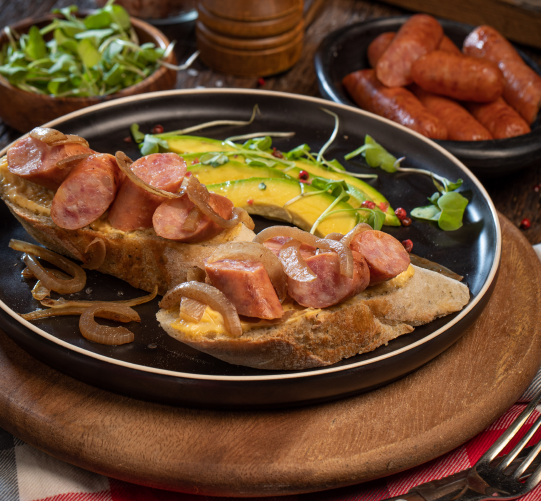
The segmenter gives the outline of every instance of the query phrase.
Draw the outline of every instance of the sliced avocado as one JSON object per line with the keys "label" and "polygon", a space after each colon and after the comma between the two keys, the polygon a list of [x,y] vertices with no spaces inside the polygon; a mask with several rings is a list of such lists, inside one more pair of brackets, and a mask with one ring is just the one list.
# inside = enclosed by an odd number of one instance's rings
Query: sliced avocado
{"label": "sliced avocado", "polygon": [[[301,170],[305,170],[313,176],[336,180],[344,180],[348,184],[351,197],[350,204],[354,207],[359,207],[364,200],[371,200],[379,207],[382,203],[388,205],[384,225],[397,226],[401,224],[388,200],[378,191],[369,184],[344,172],[338,172],[305,160],[301,159],[294,161],[296,167],[288,168],[278,162],[273,168],[283,170],[291,177],[297,179]],[[172,151],[182,154],[188,164],[203,153],[207,152],[234,151],[236,150],[222,141],[202,137],[190,136],[176,136],[167,140]],[[246,163],[241,151],[234,161]]]}
{"label": "sliced avocado", "polygon": [[288,175],[279,170],[273,168],[265,167],[250,166],[236,161],[230,161],[222,165],[215,167],[208,165],[194,164],[196,165],[188,165],[188,170],[197,177],[200,182],[206,185],[221,183],[228,181],[233,181],[242,179],[257,178],[287,178],[292,179]]}
{"label": "sliced avocado", "polygon": [[[318,218],[330,205],[336,199],[329,193],[321,193],[310,196],[309,193],[318,191],[308,185],[304,185],[294,180],[285,178],[252,178],[242,180],[232,181],[206,186],[210,191],[224,196],[230,199],[236,207],[241,207],[251,214],[259,215],[272,219],[289,222],[309,232]],[[358,222],[366,222],[367,218],[352,211],[333,214],[321,221],[316,230],[316,235],[324,236],[335,231],[346,235]],[[347,210],[352,208],[348,203],[340,202],[334,206],[332,210]],[[300,195],[302,188],[307,195],[284,208],[285,203]]]}

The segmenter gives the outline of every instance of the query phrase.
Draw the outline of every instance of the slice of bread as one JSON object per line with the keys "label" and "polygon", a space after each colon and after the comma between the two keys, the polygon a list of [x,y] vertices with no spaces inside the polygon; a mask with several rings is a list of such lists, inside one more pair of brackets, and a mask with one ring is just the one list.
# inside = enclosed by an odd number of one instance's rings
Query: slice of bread
{"label": "slice of bread", "polygon": [[88,245],[97,237],[105,242],[106,252],[105,260],[97,271],[112,275],[126,281],[135,287],[151,292],[157,284],[161,295],[165,294],[167,290],[186,280],[187,270],[194,266],[204,267],[204,260],[213,253],[217,245],[232,241],[252,241],[255,234],[241,223],[232,229],[225,230],[211,240],[195,244],[180,243],[157,236],[153,229],[125,232],[112,228],[107,222],[107,212],[98,220],[83,228],[76,230],[66,230],[55,225],[49,215],[54,192],[12,174],[7,169],[5,157],[0,160],[0,196],[11,212],[34,239],[51,250],[73,259],[86,262],[85,251]]}
{"label": "slice of bread", "polygon": [[401,287],[392,281],[370,288],[342,303],[328,308],[300,310],[283,323],[258,327],[254,326],[237,338],[231,337],[221,329],[208,330],[204,333],[188,333],[176,328],[174,324],[179,315],[179,308],[158,311],[157,318],[164,330],[175,339],[226,362],[260,369],[279,370],[294,370],[331,365],[345,358],[371,351],[397,337],[412,332],[415,326],[422,325],[442,316],[461,310],[469,302],[469,291],[466,285],[435,272],[414,266],[415,272]]}

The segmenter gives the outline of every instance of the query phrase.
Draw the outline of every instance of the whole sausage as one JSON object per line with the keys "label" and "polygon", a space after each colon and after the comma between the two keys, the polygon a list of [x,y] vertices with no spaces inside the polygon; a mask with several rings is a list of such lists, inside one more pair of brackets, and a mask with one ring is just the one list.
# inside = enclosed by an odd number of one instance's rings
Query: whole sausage
{"label": "whole sausage", "polygon": [[450,38],[445,35],[442,38],[438,47],[438,50],[458,54],[462,54],[459,48]]}
{"label": "whole sausage", "polygon": [[409,255],[400,242],[389,234],[379,231],[366,231],[356,235],[350,243],[351,250],[359,252],[365,259],[370,270],[370,285],[374,285],[391,279],[398,275],[407,269],[410,264],[410,260]]}
{"label": "whole sausage", "polygon": [[8,170],[13,173],[30,181],[50,189],[56,190],[68,175],[73,165],[68,164],[63,169],[56,166],[57,162],[65,158],[76,155],[85,154],[92,154],[94,151],[83,145],[76,143],[70,143],[51,147],[38,139],[27,136],[17,141],[7,152]]}
{"label": "whole sausage", "polygon": [[497,64],[504,75],[505,85],[503,96],[506,102],[510,105],[530,124],[535,120],[541,105],[541,77],[526,64],[514,48],[497,30],[488,26],[479,26],[467,36],[464,42],[463,51],[466,55],[487,59]]}
{"label": "whole sausage", "polygon": [[463,141],[476,141],[493,139],[489,131],[478,121],[462,106],[457,102],[445,97],[430,93],[413,84],[410,88],[423,105],[444,123],[447,129],[448,135],[448,140]]}
{"label": "whole sausage", "polygon": [[389,46],[391,42],[395,37],[396,33],[394,32],[384,32],[374,39],[369,45],[367,49],[367,56],[369,63],[372,68],[376,68],[377,63],[381,56]]}
{"label": "whole sausage", "polygon": [[[170,199],[165,201],[160,204],[154,213],[152,220],[153,226],[156,234],[164,238],[181,242],[188,242],[192,243],[208,240],[219,234],[222,230],[222,228],[205,215],[201,214],[194,229],[186,229],[183,226],[190,212],[195,206],[186,195],[177,199]],[[224,219],[230,219],[233,207],[233,203],[228,198],[212,193],[210,193],[209,205]]]}
{"label": "whole sausage", "polygon": [[54,223],[59,227],[71,230],[82,228],[99,218],[109,207],[116,195],[120,182],[120,172],[114,156],[106,154],[94,154],[78,162],[72,169],[69,174],[59,187],[53,199],[51,207],[51,217]]}
{"label": "whole sausage", "polygon": [[302,282],[294,280],[288,277],[288,294],[301,305],[306,307],[323,308],[333,305],[364,290],[368,286],[370,279],[370,273],[367,263],[360,253],[353,251],[354,263],[354,274],[352,279],[340,274],[340,266],[338,254],[331,252],[321,253],[305,258],[307,265],[317,276],[316,280],[309,282]]}
{"label": "whole sausage", "polygon": [[268,275],[262,263],[254,261],[223,260],[204,265],[207,275],[212,285],[220,290],[233,304],[240,315],[265,319],[274,319],[283,317],[284,311]]}
{"label": "whole sausage", "polygon": [[378,81],[373,70],[360,70],[346,76],[343,81],[344,86],[354,100],[361,108],[399,123],[427,137],[437,139],[447,139],[447,132],[445,127],[433,114],[429,112],[411,92],[404,88],[399,87],[393,88],[387,88]]}
{"label": "whole sausage", "polygon": [[[109,221],[113,227],[123,231],[129,231],[150,228],[152,227],[152,217],[157,207],[163,202],[164,198],[150,193],[134,184],[127,176],[121,185],[117,196],[109,212]],[[177,192],[186,172],[186,165],[183,159],[174,153],[157,153],[140,158],[131,165],[131,170],[141,179],[152,186],[170,192]]]}
{"label": "whole sausage", "polygon": [[377,63],[376,69],[377,77],[385,86],[390,87],[404,86],[412,83],[411,72],[412,64],[420,57],[436,49],[440,42],[443,35],[442,27],[434,17],[424,14],[417,14],[410,17],[408,21],[404,23],[390,44]]}
{"label": "whole sausage", "polygon": [[500,139],[513,137],[529,133],[531,130],[529,126],[523,118],[501,98],[491,103],[466,103],[467,108],[474,117],[491,132],[494,139]]}
{"label": "whole sausage", "polygon": [[423,89],[433,93],[447,96],[461,101],[488,102],[493,101],[502,95],[504,87],[503,75],[497,65],[490,61],[437,50],[425,55],[418,59],[412,66],[411,74],[414,82]]}

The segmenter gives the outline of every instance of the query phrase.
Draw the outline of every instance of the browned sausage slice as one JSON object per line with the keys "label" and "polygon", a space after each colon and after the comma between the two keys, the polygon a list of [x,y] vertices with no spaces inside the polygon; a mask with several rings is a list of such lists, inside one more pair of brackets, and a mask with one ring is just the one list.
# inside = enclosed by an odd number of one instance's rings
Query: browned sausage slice
{"label": "browned sausage slice", "polygon": [[541,77],[526,64],[511,44],[496,30],[489,26],[479,26],[467,36],[464,42],[463,50],[466,55],[487,59],[497,64],[503,73],[505,80],[505,87],[503,93],[504,99],[530,124],[535,120],[541,105]]}
{"label": "browned sausage slice", "polygon": [[438,50],[443,51],[449,52],[457,54],[462,54],[459,48],[450,38],[445,35],[442,38],[438,47]]}
{"label": "browned sausage slice", "polygon": [[333,305],[364,290],[368,286],[370,279],[370,272],[366,261],[360,253],[353,252],[354,260],[354,274],[352,279],[340,274],[340,266],[338,254],[332,253],[321,253],[305,258],[307,265],[317,276],[316,280],[309,282],[302,282],[294,280],[288,277],[288,294],[301,305],[306,307],[323,308]]}
{"label": "browned sausage slice", "polygon": [[466,103],[467,108],[474,117],[491,132],[494,139],[500,139],[513,137],[529,133],[531,130],[529,126],[523,118],[501,98],[491,103]]}
{"label": "browned sausage slice", "polygon": [[56,163],[61,160],[68,157],[81,154],[90,154],[95,153],[90,148],[76,143],[70,143],[51,147],[45,143],[37,139],[28,136],[17,141],[7,152],[8,168],[10,172],[30,181],[50,189],[56,190],[68,175],[73,165],[68,165],[63,168],[56,167]]}
{"label": "browned sausage slice", "polygon": [[409,255],[400,242],[389,234],[379,231],[366,231],[357,235],[351,242],[350,247],[353,251],[357,251],[365,258],[370,270],[370,285],[372,285],[392,279],[407,269],[410,263]]}
{"label": "browned sausage slice", "polygon": [[253,261],[222,260],[208,264],[205,267],[208,277],[212,285],[220,290],[234,305],[240,315],[265,319],[274,319],[283,317],[284,311],[265,269],[262,263]]}
{"label": "browned sausage slice", "polygon": [[489,140],[493,137],[488,130],[478,121],[462,106],[458,103],[448,98],[427,92],[415,85],[411,85],[411,90],[426,108],[443,122],[447,128],[448,136],[448,140],[463,141],[472,141]]}
{"label": "browned sausage slice", "polygon": [[78,162],[60,186],[55,195],[51,207],[51,217],[54,223],[59,227],[72,230],[81,228],[98,219],[108,208],[113,201],[119,185],[120,172],[114,156],[106,154],[95,154]]}
{"label": "browned sausage slice", "polygon": [[384,32],[375,38],[369,45],[367,49],[367,55],[369,63],[372,68],[376,68],[377,63],[396,35],[396,32]]}
{"label": "browned sausage slice", "polygon": [[[215,223],[207,216],[200,214],[197,226],[193,229],[188,229],[183,227],[188,216],[195,206],[186,195],[181,198],[164,201],[155,211],[152,219],[155,232],[161,237],[181,242],[189,243],[199,242],[211,239],[222,231],[222,228]],[[233,204],[230,200],[225,197],[212,193],[210,193],[209,205],[224,219],[230,219],[232,214]]]}
{"label": "browned sausage slice", "polygon": [[412,84],[411,71],[412,64],[420,57],[436,49],[440,42],[443,35],[442,27],[434,17],[424,14],[418,14],[412,16],[404,23],[387,49],[382,55],[377,63],[376,71],[378,80],[388,87],[396,87]]}
{"label": "browned sausage slice", "polygon": [[447,139],[447,132],[445,126],[433,114],[429,112],[411,92],[402,87],[388,88],[383,85],[377,80],[374,70],[360,70],[346,76],[343,81],[344,86],[354,100],[361,108],[399,123],[427,137],[437,139]]}
{"label": "browned sausage slice", "polygon": [[[119,191],[109,213],[109,220],[112,226],[123,231],[129,231],[150,228],[152,227],[152,217],[157,207],[163,202],[164,198],[150,193],[137,186],[126,177],[122,183]],[[155,187],[170,192],[177,192],[186,172],[186,165],[183,159],[174,153],[159,153],[149,155],[139,159],[132,164],[131,169],[142,180]]]}
{"label": "browned sausage slice", "polygon": [[429,53],[419,58],[412,66],[411,74],[413,81],[423,89],[433,93],[447,96],[462,101],[487,102],[493,101],[503,94],[504,82],[502,73],[496,64],[490,61],[439,50]]}

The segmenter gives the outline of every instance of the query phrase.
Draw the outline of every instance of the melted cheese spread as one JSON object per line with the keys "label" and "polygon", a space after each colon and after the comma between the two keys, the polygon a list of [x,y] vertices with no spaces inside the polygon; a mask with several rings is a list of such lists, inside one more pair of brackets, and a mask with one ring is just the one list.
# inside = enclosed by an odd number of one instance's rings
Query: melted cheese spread
{"label": "melted cheese spread", "polygon": [[48,216],[50,215],[50,209],[54,195],[53,191],[24,179],[9,172],[6,155],[0,159],[0,182],[3,186],[4,198],[13,204],[28,210],[37,214]]}

